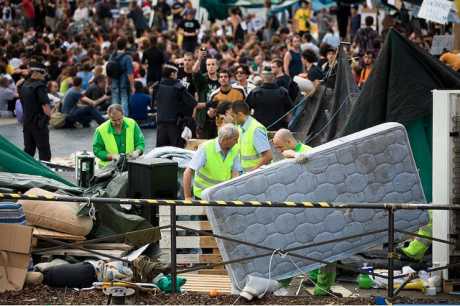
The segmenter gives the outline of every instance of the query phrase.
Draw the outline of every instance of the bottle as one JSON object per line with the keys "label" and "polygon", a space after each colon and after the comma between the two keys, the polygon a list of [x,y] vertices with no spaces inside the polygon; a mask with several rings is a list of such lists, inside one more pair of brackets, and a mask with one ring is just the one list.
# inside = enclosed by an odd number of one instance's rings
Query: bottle
{"label": "bottle", "polygon": [[374,282],[368,273],[372,273],[373,269],[372,267],[367,266],[367,263],[364,263],[363,268],[362,266],[361,271],[364,273],[360,273],[357,279],[358,285],[359,288],[364,289],[368,289],[372,288]]}

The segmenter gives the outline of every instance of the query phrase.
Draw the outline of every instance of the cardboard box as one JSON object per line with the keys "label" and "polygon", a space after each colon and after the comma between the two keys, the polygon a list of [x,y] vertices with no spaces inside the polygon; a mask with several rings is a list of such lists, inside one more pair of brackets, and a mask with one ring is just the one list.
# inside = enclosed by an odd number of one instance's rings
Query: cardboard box
{"label": "cardboard box", "polygon": [[33,228],[31,227],[17,224],[0,224],[0,251],[0,293],[13,290],[21,290],[24,284],[30,260],[30,254]]}

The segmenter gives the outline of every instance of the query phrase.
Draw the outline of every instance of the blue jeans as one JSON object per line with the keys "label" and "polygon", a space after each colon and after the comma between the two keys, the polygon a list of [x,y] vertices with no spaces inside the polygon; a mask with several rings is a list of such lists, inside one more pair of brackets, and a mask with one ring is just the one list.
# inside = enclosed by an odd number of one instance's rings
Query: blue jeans
{"label": "blue jeans", "polygon": [[130,90],[128,86],[120,86],[121,81],[117,80],[112,80],[111,93],[112,101],[111,99],[112,104],[119,104],[121,105],[123,109],[124,115],[129,116],[129,97],[130,93],[129,92]]}

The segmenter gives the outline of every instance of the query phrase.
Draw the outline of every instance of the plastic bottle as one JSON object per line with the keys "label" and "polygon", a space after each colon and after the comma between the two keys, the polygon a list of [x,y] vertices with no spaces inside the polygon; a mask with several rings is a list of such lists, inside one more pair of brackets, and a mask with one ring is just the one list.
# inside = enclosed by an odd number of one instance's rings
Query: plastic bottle
{"label": "plastic bottle", "polygon": [[372,267],[367,266],[367,263],[364,263],[363,267],[360,269],[365,273],[360,273],[357,279],[358,285],[359,288],[364,289],[368,289],[372,288],[374,282],[368,273],[372,273],[373,269]]}

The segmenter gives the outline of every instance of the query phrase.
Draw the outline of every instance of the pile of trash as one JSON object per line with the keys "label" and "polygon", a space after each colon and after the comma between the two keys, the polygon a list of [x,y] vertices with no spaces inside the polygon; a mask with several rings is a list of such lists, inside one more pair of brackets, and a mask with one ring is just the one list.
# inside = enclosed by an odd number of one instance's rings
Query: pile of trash
{"label": "pile of trash", "polygon": [[[0,257],[0,275],[6,275],[6,278],[0,278],[0,292],[22,289],[25,284],[32,285],[43,284],[52,287],[87,288],[89,287],[106,288],[108,283],[119,282],[141,283],[145,287],[158,288],[164,292],[171,292],[171,281],[169,264],[160,262],[158,242],[161,238],[160,230],[149,222],[142,213],[143,207],[127,205],[87,202],[40,201],[33,198],[40,196],[51,198],[55,196],[79,196],[89,199],[98,197],[117,198],[128,198],[128,175],[126,165],[113,164],[93,177],[89,188],[77,187],[51,176],[5,172],[0,172],[0,192],[18,193],[30,196],[27,200],[0,202],[0,227],[3,235],[0,241],[0,250],[5,256]],[[182,173],[188,161],[192,158],[193,151],[169,147],[156,149],[140,158],[147,160],[157,158],[165,158],[176,161],[179,166],[178,181],[181,182]],[[185,283],[185,279],[177,278],[178,288]]]}

